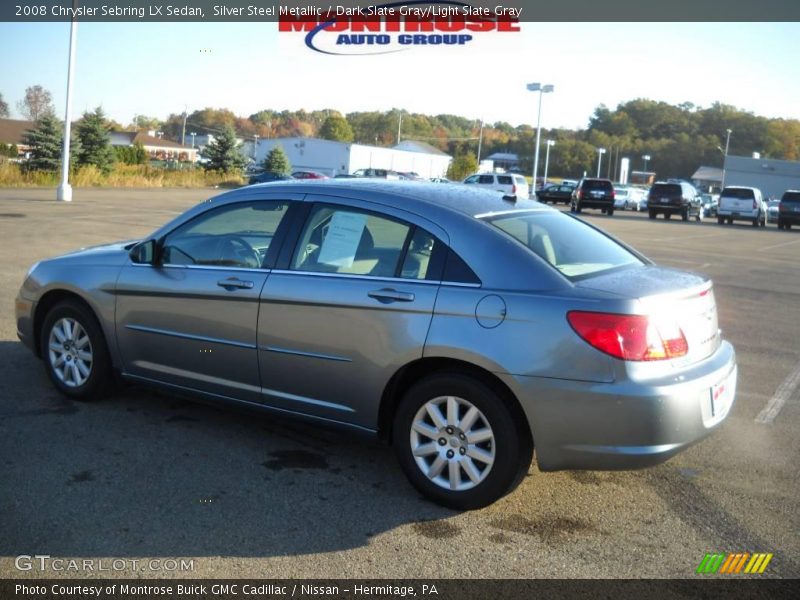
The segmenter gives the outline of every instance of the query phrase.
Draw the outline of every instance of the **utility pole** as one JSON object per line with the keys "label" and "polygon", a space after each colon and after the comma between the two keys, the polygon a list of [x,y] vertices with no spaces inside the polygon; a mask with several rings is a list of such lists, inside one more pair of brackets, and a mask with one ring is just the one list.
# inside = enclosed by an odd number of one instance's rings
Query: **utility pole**
{"label": "utility pole", "polygon": [[[69,173],[70,149],[71,127],[72,93],[74,76],[75,56],[75,48],[77,33],[77,22],[73,16],[70,28],[70,37],[68,67],[67,87],[64,130],[62,150],[61,169],[61,181],[57,189],[57,201],[72,202],[72,188],[68,181]],[[73,8],[77,8],[77,0],[73,1]],[[73,15],[78,12],[74,10]]]}
{"label": "utility pole", "polygon": [[477,162],[479,166],[480,164],[481,157],[482,141],[482,136],[484,124],[484,120],[482,119],[481,118],[479,136],[479,141],[477,153]]}
{"label": "utility pole", "polygon": [[397,138],[397,144],[399,144],[401,139],[401,132],[402,116],[402,112],[400,112],[399,115],[398,129]]}
{"label": "utility pole", "polygon": [[188,108],[186,105],[185,108],[183,115],[182,135],[181,138],[181,145],[185,145],[186,123],[187,123],[188,113]]}

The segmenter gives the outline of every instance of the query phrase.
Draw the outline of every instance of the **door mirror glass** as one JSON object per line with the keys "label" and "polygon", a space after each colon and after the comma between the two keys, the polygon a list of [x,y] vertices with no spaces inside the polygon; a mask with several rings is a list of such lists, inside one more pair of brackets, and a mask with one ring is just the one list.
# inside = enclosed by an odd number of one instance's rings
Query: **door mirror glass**
{"label": "door mirror glass", "polygon": [[130,250],[129,255],[133,263],[140,264],[154,264],[156,253],[156,240],[150,239],[136,245]]}

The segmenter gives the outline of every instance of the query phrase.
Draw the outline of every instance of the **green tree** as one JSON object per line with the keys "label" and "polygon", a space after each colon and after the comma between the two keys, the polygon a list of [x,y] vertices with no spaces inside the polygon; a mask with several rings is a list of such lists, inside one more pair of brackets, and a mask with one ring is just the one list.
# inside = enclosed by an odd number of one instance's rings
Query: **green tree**
{"label": "green tree", "polygon": [[0,118],[8,118],[10,114],[9,109],[8,103],[4,100],[2,95],[0,92]]}
{"label": "green tree", "polygon": [[101,107],[97,107],[94,112],[86,112],[76,128],[81,147],[76,153],[76,165],[93,165],[105,173],[110,172],[115,161],[115,154],[110,144],[110,138],[108,125]]}
{"label": "green tree", "polygon": [[204,166],[206,170],[216,170],[225,173],[230,173],[239,171],[244,167],[246,160],[239,150],[239,144],[236,138],[236,134],[232,126],[225,126],[219,135],[215,137],[213,141],[204,148],[202,156],[209,160]]}
{"label": "green tree", "polygon": [[346,118],[338,114],[332,114],[326,118],[319,130],[319,137],[329,140],[345,142],[352,142],[354,139],[354,132]]}
{"label": "green tree", "polygon": [[268,154],[263,162],[263,166],[266,171],[270,171],[286,175],[290,174],[291,168],[289,160],[281,145],[276,145]]}
{"label": "green tree", "polygon": [[117,162],[130,165],[147,164],[149,157],[143,146],[138,141],[132,146],[114,146],[113,148]]}
{"label": "green tree", "polygon": [[[37,123],[34,129],[27,131],[23,136],[23,143],[30,147],[30,158],[23,164],[23,168],[28,171],[38,170],[45,171],[56,171],[60,168],[61,160],[63,132],[61,123],[52,115],[45,115]],[[71,146],[73,151],[72,156],[75,157],[75,150],[79,148],[78,142],[74,142]]]}
{"label": "green tree", "polygon": [[478,168],[478,164],[476,156],[470,152],[465,154],[457,155],[453,160],[450,165],[447,172],[447,178],[455,180],[461,180],[470,174],[476,172]]}

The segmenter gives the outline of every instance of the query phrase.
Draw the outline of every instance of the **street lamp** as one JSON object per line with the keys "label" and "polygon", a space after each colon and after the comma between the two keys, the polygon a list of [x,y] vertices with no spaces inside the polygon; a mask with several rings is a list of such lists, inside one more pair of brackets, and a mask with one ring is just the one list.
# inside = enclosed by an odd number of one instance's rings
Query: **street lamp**
{"label": "street lamp", "polygon": [[[57,190],[57,201],[72,202],[72,188],[68,181],[69,175],[70,149],[71,127],[72,92],[74,75],[75,61],[75,48],[77,33],[77,22],[74,17],[71,22],[68,67],[67,89],[66,96],[65,118],[62,150],[61,169],[61,180]],[[77,8],[77,0],[73,4],[73,8]]]}
{"label": "street lamp", "polygon": [[543,181],[543,185],[547,185],[547,179],[549,163],[549,158],[550,150],[551,146],[555,145],[555,141],[548,139],[546,142],[546,157],[544,171]]}
{"label": "street lamp", "polygon": [[554,91],[554,85],[550,84],[543,85],[539,82],[527,84],[527,91],[539,91],[539,99],[537,123],[537,130],[534,162],[533,169],[533,181],[532,188],[535,193],[536,188],[538,167],[539,147],[540,143],[541,123],[542,93],[549,93]]}
{"label": "street lamp", "polygon": [[725,149],[724,154],[723,164],[721,185],[721,189],[724,189],[725,185],[726,169],[726,165],[729,147],[729,144],[732,131],[731,129],[726,129],[727,133]]}
{"label": "street lamp", "polygon": [[192,139],[192,144],[191,146],[193,150],[195,147],[195,142],[196,132],[190,132],[190,135]]}
{"label": "street lamp", "polygon": [[598,155],[598,160],[597,175],[595,175],[599,178],[600,177],[601,163],[603,154],[607,152],[605,148],[599,148],[597,149]]}
{"label": "street lamp", "polygon": [[257,149],[258,141],[260,136],[258,134],[254,134],[253,160],[257,159]]}
{"label": "street lamp", "polygon": [[643,172],[647,172],[647,164],[651,157],[650,155],[642,155],[641,159],[642,158],[644,162]]}

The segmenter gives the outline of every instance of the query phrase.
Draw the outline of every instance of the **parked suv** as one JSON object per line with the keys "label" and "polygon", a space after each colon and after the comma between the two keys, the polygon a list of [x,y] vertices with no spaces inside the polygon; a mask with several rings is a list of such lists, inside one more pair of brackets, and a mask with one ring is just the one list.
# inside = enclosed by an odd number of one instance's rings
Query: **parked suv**
{"label": "parked suv", "polygon": [[701,197],[694,186],[686,182],[680,181],[655,182],[650,189],[648,197],[648,214],[650,219],[655,219],[658,214],[663,214],[665,219],[669,219],[673,214],[678,215],[685,221],[692,217],[699,221],[704,217],[704,210]]}
{"label": "parked suv", "polygon": [[591,178],[583,178],[579,182],[572,194],[571,207],[571,212],[579,213],[585,208],[592,208],[599,209],[610,216],[613,216],[614,210],[615,191],[612,183],[609,179]]}
{"label": "parked suv", "polygon": [[717,220],[718,224],[726,223],[730,224],[735,220],[745,220],[751,222],[753,226],[766,226],[767,208],[759,188],[740,186],[729,186],[724,188],[720,195],[717,213]]}
{"label": "parked suv", "polygon": [[506,194],[524,197],[528,197],[528,183],[524,176],[518,174],[504,173],[479,173],[468,177],[462,182],[465,184],[471,184],[502,192]]}
{"label": "parked suv", "polygon": [[800,191],[796,190],[787,190],[783,195],[781,199],[778,211],[778,229],[790,229],[792,225],[800,225]]}

